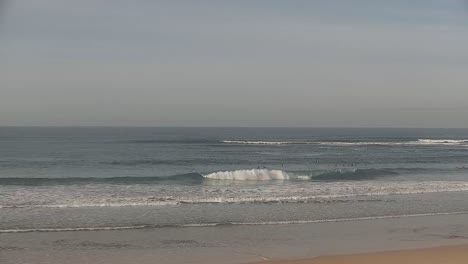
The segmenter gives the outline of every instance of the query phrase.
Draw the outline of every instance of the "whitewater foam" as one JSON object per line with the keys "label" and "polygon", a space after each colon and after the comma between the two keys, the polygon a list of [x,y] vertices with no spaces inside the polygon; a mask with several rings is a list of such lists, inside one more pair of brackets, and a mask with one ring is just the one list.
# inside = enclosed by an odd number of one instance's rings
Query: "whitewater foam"
{"label": "whitewater foam", "polygon": [[223,140],[222,143],[231,144],[239,144],[258,145],[275,145],[294,144],[306,144],[310,142],[304,142],[284,141],[260,141],[240,140]]}
{"label": "whitewater foam", "polygon": [[258,181],[279,180],[287,180],[291,178],[286,172],[279,170],[255,169],[250,170],[223,171],[204,175],[204,177],[208,179],[225,180],[243,180]]}
{"label": "whitewater foam", "polygon": [[373,145],[382,146],[402,146],[406,145],[410,146],[427,145],[443,145],[458,146],[456,145],[464,146],[468,145],[468,140],[441,139],[419,139],[415,141],[401,141],[397,142],[387,141],[377,141],[371,142],[367,141],[353,142],[336,142],[332,141],[328,142],[317,142],[318,144],[323,145],[351,146],[365,146],[369,145],[369,146]]}
{"label": "whitewater foam", "polygon": [[418,141],[416,141],[420,144],[429,145],[461,145],[468,144],[468,139],[454,140],[456,139],[418,139]]}
{"label": "whitewater foam", "polygon": [[[172,206],[181,206],[187,204],[271,204],[294,203],[334,203],[366,201],[387,201],[393,195],[404,195],[449,192],[468,192],[468,182],[454,181],[395,182],[373,181],[325,182],[303,181],[292,181],[287,184],[258,184],[234,186],[229,184],[208,186],[188,185],[169,189],[162,186],[139,186],[135,189],[128,186],[113,186],[106,190],[99,186],[89,186],[84,190],[79,186],[48,188],[22,188],[15,192],[7,193],[0,201],[0,207],[10,211],[19,208],[66,208],[99,207]],[[143,193],[159,194],[154,196],[140,195]]]}
{"label": "whitewater foam", "polygon": [[358,141],[354,142],[332,141],[265,141],[259,140],[255,141],[249,140],[223,140],[222,143],[231,144],[261,145],[271,145],[306,144],[328,145],[335,146],[365,146],[369,145],[384,146],[392,146],[411,145],[415,146],[420,145],[449,145],[454,146],[458,145],[463,146],[468,146],[468,139],[419,139],[414,141]]}

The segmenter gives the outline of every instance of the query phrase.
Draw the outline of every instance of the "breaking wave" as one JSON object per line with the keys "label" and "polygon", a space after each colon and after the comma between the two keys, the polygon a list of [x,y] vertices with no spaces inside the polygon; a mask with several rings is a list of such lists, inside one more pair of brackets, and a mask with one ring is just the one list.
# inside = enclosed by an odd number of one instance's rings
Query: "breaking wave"
{"label": "breaking wave", "polygon": [[468,144],[468,139],[457,139],[459,140],[451,139],[420,139],[417,141],[419,144],[432,145],[432,144],[439,145],[458,145],[463,144],[461,145]]}
{"label": "breaking wave", "polygon": [[385,176],[398,175],[398,172],[390,169],[340,169],[329,171],[324,171],[307,174],[306,172],[302,173],[293,173],[280,170],[256,169],[243,169],[245,170],[223,171],[215,172],[203,175],[198,173],[192,173],[182,174],[165,177],[109,177],[105,178],[93,177],[52,178],[0,178],[0,186],[5,185],[34,186],[73,185],[96,184],[153,184],[164,183],[185,184],[201,184],[205,181],[267,181],[304,180],[327,181],[345,181],[370,180]]}
{"label": "breaking wave", "polygon": [[393,146],[400,146],[404,145],[415,146],[441,145],[458,146],[456,145],[464,146],[468,146],[468,140],[464,139],[463,140],[447,139],[420,139],[413,141],[402,141],[398,142],[392,141],[383,141],[369,142],[365,141],[357,142],[318,142],[319,144],[324,145],[340,145],[344,146],[351,145],[349,146],[364,145],[370,145]]}
{"label": "breaking wave", "polygon": [[304,144],[315,143],[313,142],[309,142],[289,141],[260,141],[240,140],[223,140],[222,143],[231,144],[238,144],[257,145],[275,145],[294,144]]}
{"label": "breaking wave", "polygon": [[119,143],[123,143],[144,144],[197,144],[212,143],[216,143],[216,141],[207,140],[199,139],[188,139],[170,140],[164,139],[166,140],[152,139],[138,139],[140,140],[136,140],[116,141]]}
{"label": "breaking wave", "polygon": [[387,169],[339,169],[331,171],[326,171],[313,175],[298,175],[279,170],[255,169],[249,170],[222,171],[204,175],[203,177],[208,179],[219,180],[253,181],[287,180],[305,180],[328,181],[335,181],[366,180],[375,179],[384,176],[398,175],[398,172]]}
{"label": "breaking wave", "polygon": [[229,144],[254,145],[275,145],[304,144],[329,145],[334,146],[370,146],[374,145],[379,146],[397,146],[406,145],[415,146],[422,145],[420,146],[429,145],[441,145],[458,146],[456,145],[464,146],[468,146],[468,139],[419,139],[411,141],[272,141],[250,140],[223,140],[222,143]]}
{"label": "breaking wave", "polygon": [[[103,178],[97,177],[46,178],[36,178],[32,177],[24,178],[21,177],[17,178],[0,178],[0,186],[6,186],[10,185],[17,186],[43,186],[66,185],[105,184],[113,184],[117,185],[126,184],[158,184],[162,183],[179,184],[200,184],[218,181],[248,181],[252,182],[259,181],[285,181],[289,180],[296,181],[301,180],[324,181],[358,181],[378,179],[382,177],[391,176],[413,174],[424,172],[435,172],[435,169],[423,168],[343,168],[334,170],[291,172],[273,169],[247,169],[227,171],[219,171],[206,174],[192,173],[181,174],[163,177],[150,176],[136,177],[107,177]],[[461,171],[466,167],[457,167],[451,169],[447,168],[439,171],[442,172]]]}
{"label": "breaking wave", "polygon": [[226,171],[217,172],[205,175],[203,176],[208,179],[225,180],[247,180],[255,181],[278,180],[287,180],[291,178],[286,172],[279,170],[255,169],[250,170],[246,170]]}

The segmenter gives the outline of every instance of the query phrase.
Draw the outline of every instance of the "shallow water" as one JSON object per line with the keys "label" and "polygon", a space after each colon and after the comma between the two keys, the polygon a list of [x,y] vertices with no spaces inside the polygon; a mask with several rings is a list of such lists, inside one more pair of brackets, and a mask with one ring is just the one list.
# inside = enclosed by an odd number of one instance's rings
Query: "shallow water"
{"label": "shallow water", "polygon": [[467,214],[420,216],[369,220],[299,224],[266,225],[240,225],[204,227],[167,228],[82,232],[50,232],[4,233],[0,234],[0,262],[7,264],[29,263],[52,264],[110,263],[114,264],[135,263],[143,264],[150,263],[181,264],[180,263],[211,264],[249,263],[266,259],[293,259],[309,258],[321,255],[349,254],[358,253],[463,244],[468,242],[468,227]]}

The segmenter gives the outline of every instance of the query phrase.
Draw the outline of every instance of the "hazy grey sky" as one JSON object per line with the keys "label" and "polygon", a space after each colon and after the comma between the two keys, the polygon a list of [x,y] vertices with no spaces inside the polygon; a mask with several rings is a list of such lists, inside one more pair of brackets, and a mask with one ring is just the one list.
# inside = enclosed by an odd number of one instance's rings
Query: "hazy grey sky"
{"label": "hazy grey sky", "polygon": [[463,0],[417,1],[370,0],[366,1],[285,1],[240,1],[164,1],[84,0],[80,1],[54,0],[10,0],[0,5],[0,125],[73,125],[192,126],[332,126],[348,127],[365,126],[418,127],[468,127],[468,5]]}

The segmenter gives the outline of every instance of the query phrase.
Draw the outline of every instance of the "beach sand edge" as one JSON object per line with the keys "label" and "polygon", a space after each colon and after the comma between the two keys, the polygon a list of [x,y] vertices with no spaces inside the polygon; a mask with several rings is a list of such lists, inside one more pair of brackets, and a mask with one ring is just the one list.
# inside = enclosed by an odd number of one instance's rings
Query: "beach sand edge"
{"label": "beach sand edge", "polygon": [[377,263],[382,264],[407,264],[464,264],[468,263],[468,244],[463,245],[447,246],[428,248],[414,249],[366,253],[346,255],[322,256],[308,259],[276,260],[271,260],[256,262],[250,264],[337,264],[341,263],[354,264],[373,264]]}

